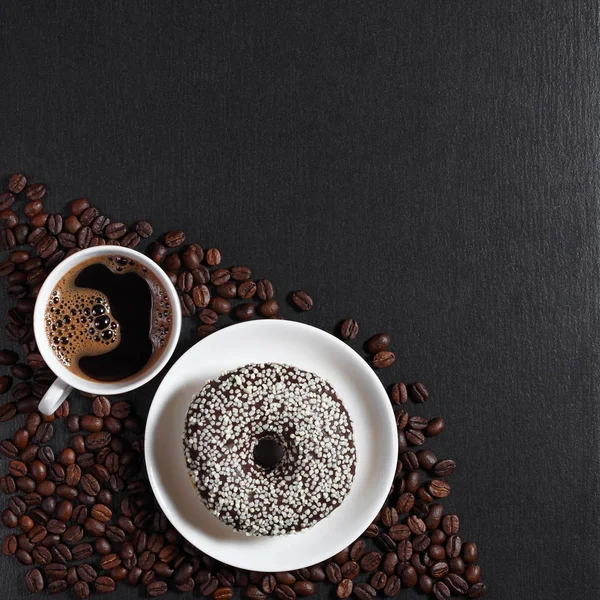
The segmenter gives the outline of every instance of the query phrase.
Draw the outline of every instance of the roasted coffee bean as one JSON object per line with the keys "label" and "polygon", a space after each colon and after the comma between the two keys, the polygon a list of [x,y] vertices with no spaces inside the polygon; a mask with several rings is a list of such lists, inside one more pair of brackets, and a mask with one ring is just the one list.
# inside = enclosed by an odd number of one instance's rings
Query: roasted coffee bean
{"label": "roasted coffee bean", "polygon": [[414,549],[411,541],[407,539],[408,540],[402,540],[398,542],[397,551],[397,555],[400,563],[405,563],[410,560],[413,554]]}
{"label": "roasted coffee bean", "polygon": [[358,540],[351,545],[349,552],[349,557],[351,561],[358,561],[364,556],[367,547],[366,543],[362,540]]}
{"label": "roasted coffee bean", "polygon": [[0,422],[4,422],[9,420],[13,418],[17,412],[16,405],[13,401],[0,405]]}
{"label": "roasted coffee bean", "polygon": [[419,552],[424,551],[430,546],[431,542],[430,538],[426,534],[422,534],[416,536],[413,540],[413,547],[415,551]]}
{"label": "roasted coffee bean", "polygon": [[146,587],[147,594],[152,597],[156,597],[165,594],[168,590],[167,584],[163,581],[157,581],[153,581],[149,583]]}
{"label": "roasted coffee bean", "polygon": [[16,244],[21,245],[25,244],[27,240],[27,236],[29,235],[30,227],[25,223],[20,223],[15,226],[12,231],[15,238]]}
{"label": "roasted coffee bean", "polygon": [[[218,288],[228,282],[231,276],[230,271],[226,269],[221,268],[216,270],[211,273],[211,280],[214,285],[217,286],[217,291],[218,295],[222,295],[220,290]],[[230,293],[224,290],[225,294],[223,297],[229,298],[233,298],[237,291],[237,286],[229,286]],[[234,293],[231,296],[231,290]]]}
{"label": "roasted coffee bean", "polygon": [[29,200],[42,200],[46,194],[46,186],[41,183],[27,185],[24,189],[25,193],[25,197]]}
{"label": "roasted coffee bean", "polygon": [[267,317],[272,317],[277,314],[279,310],[279,306],[278,302],[274,299],[269,300],[265,301],[259,306],[259,311],[262,316]]}
{"label": "roasted coffee bean", "polygon": [[425,534],[426,528],[424,521],[415,515],[410,515],[407,521],[407,524],[410,530],[416,535]]}
{"label": "roasted coffee bean", "polygon": [[348,561],[342,565],[341,570],[342,578],[353,579],[359,575],[360,571],[360,567],[358,563],[354,561]]}
{"label": "roasted coffee bean", "polygon": [[[13,273],[15,268],[15,264],[13,262],[7,261],[3,261],[5,262],[0,263],[0,277],[6,277]],[[13,285],[13,282],[9,281],[9,285]]]}
{"label": "roasted coffee bean", "polygon": [[0,209],[1,211],[9,209],[14,203],[15,199],[13,194],[9,192],[0,193]]}
{"label": "roasted coffee bean", "polygon": [[362,557],[360,561],[360,566],[363,571],[368,572],[376,570],[379,566],[381,562],[382,558],[381,554],[379,552],[375,552],[371,551],[373,552],[369,552]]}
{"label": "roasted coffee bean", "polygon": [[[0,441],[0,451],[5,457],[15,459],[19,454],[19,449],[12,440],[6,440]],[[27,473],[26,466],[24,472],[21,472],[21,466],[14,466],[12,471],[10,471],[10,464],[9,466],[9,470],[13,475],[18,476],[22,476]]]}
{"label": "roasted coffee bean", "polygon": [[112,552],[112,547],[110,543],[107,539],[103,538],[98,538],[94,543],[94,547],[97,553],[101,555],[106,555]]}
{"label": "roasted coffee bean", "polygon": [[[342,576],[340,566],[333,562],[327,564],[325,572],[327,579],[330,583],[337,584],[342,580]],[[279,581],[279,583],[285,583],[280,581]]]}
{"label": "roasted coffee bean", "polygon": [[40,482],[45,480],[47,475],[46,465],[38,460],[34,460],[31,464],[29,468],[32,477],[36,482]]}
{"label": "roasted coffee bean", "polygon": [[460,556],[462,546],[462,542],[459,536],[455,534],[450,534],[446,542],[446,553],[447,557],[451,558],[455,558]]}
{"label": "roasted coffee bean", "polygon": [[[41,504],[42,500],[42,495],[38,491],[24,494],[23,499],[28,506],[37,506]],[[44,492],[44,495],[51,495],[54,491],[54,484],[51,482],[44,482],[36,485],[36,490],[40,490]],[[48,518],[42,511],[38,512],[34,510],[30,512],[33,518],[39,517],[35,520],[39,522],[45,522]],[[46,489],[46,485],[50,486]]]}
{"label": "roasted coffee bean", "polygon": [[[385,507],[381,512],[381,520],[384,526],[388,528],[398,523],[398,513],[396,509],[392,507]],[[403,512],[408,512],[407,510]]]}
{"label": "roasted coffee bean", "polygon": [[158,264],[163,263],[167,254],[167,248],[163,244],[159,242],[155,242],[152,247],[151,252],[151,256],[152,260]]}
{"label": "roasted coffee bean", "polygon": [[80,477],[81,479],[80,483],[82,488],[85,493],[91,496],[96,496],[100,490],[100,485],[97,479],[90,473],[87,473]]}
{"label": "roasted coffee bean", "polygon": [[6,349],[0,351],[0,365],[5,366],[11,366],[18,362],[18,355],[14,352],[10,350]]}
{"label": "roasted coffee bean", "polygon": [[231,306],[230,302],[223,298],[219,297],[215,297],[210,300],[209,304],[209,308],[218,314],[223,315],[228,314],[231,310]]}
{"label": "roasted coffee bean", "polygon": [[57,562],[65,564],[70,561],[71,561],[73,557],[70,549],[65,545],[60,543],[53,547],[51,551],[54,558]]}
{"label": "roasted coffee bean", "polygon": [[465,563],[470,564],[476,561],[478,557],[478,549],[476,544],[472,542],[467,542],[462,545],[462,557]]}
{"label": "roasted coffee bean", "polygon": [[254,316],[255,311],[253,303],[242,303],[236,307],[234,313],[237,320],[242,321],[246,321],[252,319]]}
{"label": "roasted coffee bean", "polygon": [[410,385],[410,395],[414,402],[418,403],[422,403],[428,401],[428,391],[422,383],[418,382]]}
{"label": "roasted coffee bean", "polygon": [[185,271],[179,274],[177,282],[177,286],[181,292],[188,292],[192,290],[193,284],[193,276],[189,271]]}
{"label": "roasted coffee bean", "polygon": [[353,584],[352,580],[348,579],[343,579],[338,583],[336,590],[336,594],[337,598],[342,599],[349,598],[352,593],[353,589]]}
{"label": "roasted coffee bean", "polygon": [[111,553],[103,556],[100,560],[100,564],[103,569],[107,570],[117,566],[121,564],[121,558],[115,553]]}
{"label": "roasted coffee bean", "polygon": [[393,403],[398,405],[402,404],[406,404],[408,398],[408,394],[406,385],[402,382],[398,382],[393,385],[390,393],[390,397]]}
{"label": "roasted coffee bean", "polygon": [[[441,561],[445,559],[446,555],[445,548],[439,543],[432,543],[428,549],[428,555],[432,560],[437,561]],[[432,542],[437,542],[439,541],[432,533]]]}
{"label": "roasted coffee bean", "polygon": [[20,173],[16,173],[9,176],[8,189],[15,194],[21,193],[25,187],[27,182],[26,177]]}
{"label": "roasted coffee bean", "polygon": [[[213,325],[217,322],[218,318],[218,314],[210,309],[206,308],[201,310],[199,314],[199,318],[201,322],[207,325]],[[195,304],[197,302],[194,300]]]}
{"label": "roasted coffee bean", "polygon": [[[13,460],[9,464],[9,473],[15,477],[22,477],[27,475],[28,470],[26,465],[23,461]],[[17,450],[13,443],[6,440],[4,441],[8,444],[9,443],[14,449],[16,455]]]}
{"label": "roasted coffee bean", "polygon": [[151,571],[143,571],[141,577],[140,576],[140,581],[143,585],[147,585],[151,583],[156,580],[156,575],[154,571],[150,570]]}
{"label": "roasted coffee bean", "polygon": [[18,222],[18,216],[15,212],[8,208],[0,210],[0,226],[10,228],[14,227]]}
{"label": "roasted coffee bean", "polygon": [[23,212],[26,217],[32,219],[37,215],[41,213],[43,209],[43,204],[41,200],[31,200],[26,202],[23,208]]}
{"label": "roasted coffee bean", "polygon": [[[62,451],[59,457],[59,462],[62,466],[66,467],[74,465],[77,457],[75,451],[71,448],[66,448],[62,450]],[[77,485],[75,483],[68,485]]]}
{"label": "roasted coffee bean", "polygon": [[410,537],[411,533],[410,529],[404,524],[398,524],[391,527],[390,526],[389,533],[390,536],[393,540],[398,541],[406,540]]}
{"label": "roasted coffee bean", "polygon": [[44,566],[50,564],[52,561],[52,554],[48,548],[44,548],[44,546],[39,546],[31,551],[31,555],[34,561],[40,565]]}
{"label": "roasted coffee bean", "polygon": [[434,474],[439,477],[446,477],[451,475],[455,472],[456,468],[456,464],[454,460],[448,459],[438,461],[433,468]]}
{"label": "roasted coffee bean", "polygon": [[373,356],[373,366],[376,368],[386,368],[392,365],[395,361],[395,356],[393,352],[387,351],[381,351]]}
{"label": "roasted coffee bean", "polygon": [[310,581],[296,581],[292,587],[297,596],[304,597],[311,596],[314,592],[314,584]]}
{"label": "roasted coffee bean", "polygon": [[445,534],[449,536],[457,534],[459,530],[460,525],[460,521],[458,516],[454,514],[450,514],[443,517],[442,527]]}
{"label": "roasted coffee bean", "polygon": [[448,587],[442,582],[438,582],[433,585],[433,594],[436,600],[445,600],[450,597],[451,593]]}
{"label": "roasted coffee bean", "polygon": [[78,231],[76,235],[76,240],[78,248],[84,249],[90,246],[91,241],[93,237],[93,234],[89,226],[82,226]]}
{"label": "roasted coffee bean", "polygon": [[391,552],[387,552],[384,557],[382,565],[382,570],[387,576],[394,574],[398,563],[398,557],[397,553]]}
{"label": "roasted coffee bean", "polygon": [[47,589],[48,593],[53,594],[61,594],[66,590],[68,586],[67,582],[61,579],[62,580],[57,580],[51,581],[48,585]]}
{"label": "roasted coffee bean", "polygon": [[115,587],[115,583],[113,579],[107,576],[99,576],[95,581],[95,588],[98,593],[109,593],[114,591]]}
{"label": "roasted coffee bean", "polygon": [[5,376],[0,377],[0,394],[6,393],[10,388],[12,384],[12,378],[8,376],[4,375]]}
{"label": "roasted coffee bean", "polygon": [[[205,285],[197,285],[192,288],[192,297],[194,305],[199,308],[204,308],[209,305],[210,299],[210,293],[208,289]],[[210,311],[214,313],[216,311]]]}
{"label": "roasted coffee bean", "polygon": [[440,561],[433,564],[430,568],[430,572],[431,576],[435,579],[440,579],[444,577],[448,574],[449,569],[447,563],[443,561]]}
{"label": "roasted coffee bean", "polygon": [[358,583],[353,585],[353,595],[360,600],[373,600],[376,596],[376,590],[370,585],[366,583]]}
{"label": "roasted coffee bean", "polygon": [[110,444],[112,437],[110,433],[103,431],[99,431],[101,432],[92,433],[88,435],[85,439],[85,445],[88,450],[95,451],[100,449]]}
{"label": "roasted coffee bean", "polygon": [[470,565],[466,567],[464,574],[467,581],[471,584],[475,584],[479,582],[481,575],[481,568],[477,565]]}
{"label": "roasted coffee bean", "polygon": [[397,512],[405,514],[410,512],[414,505],[415,499],[413,494],[409,492],[403,492],[399,497],[396,503],[396,508]]}
{"label": "roasted coffee bean", "polygon": [[93,401],[92,408],[93,412],[96,417],[101,418],[105,417],[109,415],[111,410],[111,406],[110,402],[106,397],[102,396],[96,396]]}
{"label": "roasted coffee bean", "polygon": [[136,223],[135,229],[138,235],[143,238],[149,238],[153,233],[153,229],[151,225],[147,222],[142,220]]}
{"label": "roasted coffee bean", "polygon": [[13,496],[8,503],[8,507],[13,513],[19,517],[25,513],[27,506],[23,499],[17,496]]}
{"label": "roasted coffee bean", "polygon": [[35,568],[28,571],[25,575],[25,581],[27,589],[31,593],[40,593],[44,588],[44,583],[42,575],[39,569]]}
{"label": "roasted coffee bean", "polygon": [[355,319],[348,318],[343,320],[340,326],[340,334],[343,339],[348,340],[354,340],[358,336],[359,328],[358,323]]}
{"label": "roasted coffee bean", "polygon": [[272,283],[267,279],[264,279],[257,281],[256,287],[256,292],[258,297],[261,301],[265,301],[270,300],[274,297],[274,291]]}
{"label": "roasted coffee bean", "polygon": [[111,222],[105,226],[104,230],[104,234],[108,240],[116,240],[122,238],[127,232],[127,228],[125,224],[120,222]]}
{"label": "roasted coffee bean", "polygon": [[35,491],[36,484],[34,480],[28,477],[17,477],[15,480],[16,488],[25,493],[31,493]]}
{"label": "roasted coffee bean", "polygon": [[313,305],[313,300],[305,291],[299,290],[292,293],[291,296],[292,303],[296,306],[295,307],[301,311],[308,311],[312,309]]}
{"label": "roasted coffee bean", "polygon": [[106,529],[106,536],[111,542],[119,543],[123,542],[126,538],[125,532],[120,527],[113,525],[109,525]]}
{"label": "roasted coffee bean", "polygon": [[376,590],[383,590],[387,582],[387,575],[382,571],[376,571],[372,576],[370,580],[370,585]]}
{"label": "roasted coffee bean", "polygon": [[429,450],[420,450],[417,454],[418,461],[421,468],[427,470],[432,469],[435,464],[437,463],[437,459],[434,453]]}
{"label": "roasted coffee bean", "polygon": [[8,535],[3,539],[2,546],[2,553],[6,556],[10,556],[14,555],[18,548],[17,543],[17,539],[15,535]]}
{"label": "roasted coffee bean", "polygon": [[61,563],[50,563],[44,567],[44,572],[47,578],[51,580],[56,580],[65,579],[67,574],[67,569],[65,565]]}
{"label": "roasted coffee bean", "polygon": [[229,281],[216,285],[215,292],[216,295],[222,298],[228,299],[232,299],[236,297],[237,291],[237,286],[235,282],[231,281]]}
{"label": "roasted coffee bean", "polygon": [[219,250],[215,248],[210,248],[206,250],[205,258],[206,262],[209,266],[216,266],[220,264],[221,260],[221,254]]}
{"label": "roasted coffee bean", "polygon": [[16,244],[16,240],[15,235],[11,229],[7,228],[0,230],[0,249],[5,251],[10,250],[14,248]]}
{"label": "roasted coffee bean", "polygon": [[166,256],[163,265],[163,267],[168,273],[170,277],[173,274],[176,280],[176,273],[181,267],[181,261],[179,255],[175,252]]}
{"label": "roasted coffee bean", "polygon": [[73,590],[74,594],[77,599],[82,600],[89,597],[90,591],[88,583],[84,581],[78,581],[73,584]]}
{"label": "roasted coffee bean", "polygon": [[466,594],[469,588],[469,584],[461,576],[454,573],[450,573],[444,578],[444,582],[452,593],[461,596]]}
{"label": "roasted coffee bean", "polygon": [[406,491],[412,494],[416,493],[420,486],[420,475],[418,471],[412,471],[408,473],[404,477],[405,487]]}
{"label": "roasted coffee bean", "polygon": [[0,478],[0,491],[4,494],[11,494],[15,493],[16,489],[16,485],[15,480],[11,475],[5,475]]}
{"label": "roasted coffee bean", "polygon": [[220,587],[215,590],[212,595],[215,600],[230,600],[233,595],[233,590],[229,587]]}
{"label": "roasted coffee bean", "polygon": [[58,235],[62,231],[63,227],[63,217],[59,214],[53,214],[49,215],[46,221],[46,227],[49,233],[54,235]]}
{"label": "roasted coffee bean", "polygon": [[[46,526],[49,533],[53,534],[62,535],[66,530],[66,525],[64,521],[54,518],[49,520]],[[54,498],[48,498],[45,500],[51,500],[56,506],[56,502]],[[43,504],[41,509],[44,509]],[[55,511],[49,511],[52,513]]]}
{"label": "roasted coffee bean", "polygon": [[386,584],[383,590],[384,595],[387,597],[392,597],[397,595],[402,587],[400,578],[396,575],[392,575],[387,578]]}
{"label": "roasted coffee bean", "polygon": [[237,288],[237,294],[239,298],[245,299],[249,299],[253,297],[256,293],[257,288],[256,283],[250,280],[246,280],[239,284]]}
{"label": "roasted coffee bean", "polygon": [[371,354],[376,354],[383,351],[387,350],[390,344],[391,340],[389,335],[385,333],[379,333],[369,338],[365,344],[367,351]]}
{"label": "roasted coffee bean", "polygon": [[465,563],[461,557],[449,558],[448,563],[449,569],[451,573],[462,575],[465,573],[465,567],[466,567]]}
{"label": "roasted coffee bean", "polygon": [[165,234],[164,239],[164,245],[170,248],[174,248],[182,245],[185,241],[185,235],[183,231],[179,230],[171,230]]}
{"label": "roasted coffee bean", "polygon": [[447,536],[446,535],[442,530],[438,529],[436,529],[430,533],[431,540],[433,545],[434,544],[439,545],[444,544]]}
{"label": "roasted coffee bean", "polygon": [[27,566],[33,564],[33,559],[30,553],[33,545],[30,545],[30,550],[26,550],[22,548],[16,549],[15,556],[20,563]]}

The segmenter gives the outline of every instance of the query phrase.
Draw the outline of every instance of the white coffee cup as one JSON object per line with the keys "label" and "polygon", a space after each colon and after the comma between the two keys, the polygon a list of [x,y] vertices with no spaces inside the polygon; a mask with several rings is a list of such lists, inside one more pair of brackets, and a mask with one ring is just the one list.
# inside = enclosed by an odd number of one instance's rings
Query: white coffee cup
{"label": "white coffee cup", "polygon": [[[42,414],[50,415],[61,405],[73,388],[95,395],[112,395],[124,393],[140,387],[160,372],[173,354],[179,338],[182,319],[180,302],[174,286],[163,270],[149,258],[137,251],[129,248],[106,245],[85,249],[72,255],[63,261],[50,273],[40,289],[35,306],[33,320],[35,337],[38,349],[47,365],[57,377],[39,403],[38,409]],[[166,346],[161,355],[148,369],[142,369],[139,373],[121,381],[101,382],[80,377],[72,372],[57,359],[49,343],[45,328],[45,313],[49,297],[61,279],[74,267],[92,258],[106,255],[116,255],[132,259],[147,268],[158,278],[168,295],[172,308],[172,331]]]}

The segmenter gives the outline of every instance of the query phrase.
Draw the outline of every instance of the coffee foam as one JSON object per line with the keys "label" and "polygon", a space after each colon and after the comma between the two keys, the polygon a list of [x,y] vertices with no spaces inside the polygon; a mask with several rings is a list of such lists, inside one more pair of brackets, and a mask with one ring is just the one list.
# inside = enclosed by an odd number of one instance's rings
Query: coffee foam
{"label": "coffee foam", "polygon": [[147,366],[154,363],[169,340],[172,322],[172,312],[170,300],[166,291],[156,276],[145,267],[133,260],[115,255],[92,258],[77,266],[66,274],[55,287],[49,297],[45,313],[45,327],[47,338],[56,357],[67,368],[80,376],[87,377],[78,367],[78,361],[83,357],[105,354],[116,348],[121,340],[121,332],[118,320],[112,314],[108,297],[97,290],[75,286],[76,278],[89,266],[99,264],[106,266],[114,273],[123,274],[134,272],[143,278],[149,286],[152,302],[151,323],[149,329],[149,336],[154,352]]}

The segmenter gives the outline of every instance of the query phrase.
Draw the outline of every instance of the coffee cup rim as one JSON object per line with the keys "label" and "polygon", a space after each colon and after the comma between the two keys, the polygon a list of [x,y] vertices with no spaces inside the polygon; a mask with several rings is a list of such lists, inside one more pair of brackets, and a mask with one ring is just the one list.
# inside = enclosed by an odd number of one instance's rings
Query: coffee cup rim
{"label": "coffee cup rim", "polygon": [[[52,270],[40,288],[35,304],[33,321],[34,333],[38,350],[47,365],[57,377],[72,387],[83,392],[98,395],[111,395],[124,393],[140,387],[149,381],[165,367],[177,346],[181,330],[182,316],[178,295],[173,284],[161,267],[141,252],[130,248],[107,245],[84,249],[68,257]],[[168,294],[172,307],[172,331],[167,345],[159,359],[149,368],[122,381],[106,382],[93,381],[74,374],[61,364],[52,351],[45,332],[45,309],[48,298],[58,282],[67,272],[79,264],[95,256],[105,256],[111,254],[131,258],[151,270],[158,278]]]}

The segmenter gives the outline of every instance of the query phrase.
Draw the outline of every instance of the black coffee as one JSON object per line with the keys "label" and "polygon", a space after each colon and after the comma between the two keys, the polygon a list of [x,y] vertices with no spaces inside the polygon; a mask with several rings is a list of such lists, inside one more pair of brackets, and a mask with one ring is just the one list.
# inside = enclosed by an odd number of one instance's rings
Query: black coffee
{"label": "black coffee", "polygon": [[72,372],[92,380],[105,381],[118,381],[126,379],[151,366],[162,354],[171,335],[172,315],[168,294],[156,276],[147,268],[133,260],[116,255],[92,258],[69,271],[56,286],[49,299],[45,314],[46,334],[56,357]]}

